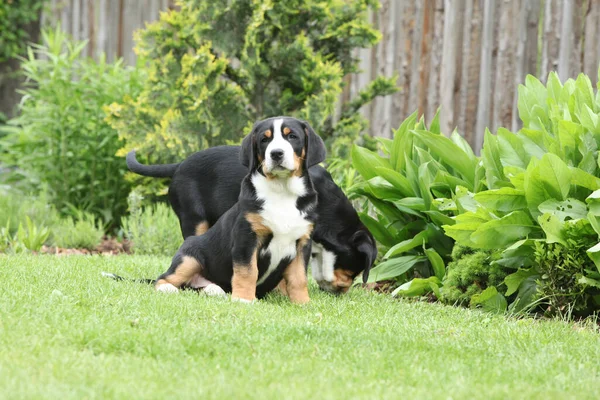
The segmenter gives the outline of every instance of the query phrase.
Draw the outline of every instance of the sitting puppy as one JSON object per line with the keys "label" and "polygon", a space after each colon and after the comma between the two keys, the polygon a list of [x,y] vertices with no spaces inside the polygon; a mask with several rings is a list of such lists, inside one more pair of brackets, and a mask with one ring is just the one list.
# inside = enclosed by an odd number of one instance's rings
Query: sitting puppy
{"label": "sitting puppy", "polygon": [[[240,184],[248,170],[240,162],[240,146],[219,146],[195,153],[179,164],[143,165],[136,160],[134,150],[127,155],[127,164],[130,170],[140,175],[156,177],[171,177],[172,181],[169,188],[169,200],[179,219],[184,238],[205,233],[224,213],[236,203],[240,192]],[[312,237],[313,241],[312,250],[315,256],[312,263],[312,274],[321,289],[337,294],[346,292],[357,275],[363,273],[363,282],[367,280],[370,268],[377,255],[377,250],[374,238],[368,230],[361,222],[351,203],[323,167],[316,165],[309,169],[310,178],[318,195],[317,213],[318,217]]]}
{"label": "sitting puppy", "polygon": [[217,286],[232,294],[233,299],[250,302],[272,290],[283,280],[290,300],[295,303],[305,303],[309,301],[305,268],[310,255],[310,238],[316,217],[317,196],[308,173],[308,168],[325,160],[326,151],[323,142],[307,123],[289,117],[278,117],[256,122],[250,135],[243,140],[240,156],[242,164],[248,168],[248,173],[242,182],[238,202],[220,217],[214,226],[201,236],[191,236],[187,238],[174,257],[170,268],[156,280],[156,289],[160,291],[175,291],[182,286],[205,287],[212,292]]}

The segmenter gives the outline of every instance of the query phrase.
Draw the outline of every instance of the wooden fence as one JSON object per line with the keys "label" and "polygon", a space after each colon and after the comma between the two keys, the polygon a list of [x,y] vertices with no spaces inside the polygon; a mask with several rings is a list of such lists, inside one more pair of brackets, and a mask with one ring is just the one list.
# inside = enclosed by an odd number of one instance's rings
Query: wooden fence
{"label": "wooden fence", "polygon": [[[342,99],[349,100],[376,75],[398,76],[398,85],[403,89],[395,95],[378,99],[362,111],[371,122],[371,135],[389,136],[407,115],[416,109],[430,121],[437,108],[441,106],[441,128],[448,135],[455,126],[476,149],[480,149],[485,127],[493,131],[502,126],[516,130],[519,126],[516,104],[517,87],[529,73],[545,79],[549,71],[557,71],[563,80],[584,71],[596,84],[600,59],[600,0],[380,0],[381,7],[369,17],[382,33],[382,40],[375,48],[359,50],[362,73],[346,77]],[[90,40],[88,55],[96,56],[103,50],[111,61],[116,56],[122,56],[127,63],[134,64],[132,33],[146,22],[156,20],[160,11],[173,6],[172,0],[52,0],[49,11],[44,14],[44,20],[58,23],[76,38]]]}

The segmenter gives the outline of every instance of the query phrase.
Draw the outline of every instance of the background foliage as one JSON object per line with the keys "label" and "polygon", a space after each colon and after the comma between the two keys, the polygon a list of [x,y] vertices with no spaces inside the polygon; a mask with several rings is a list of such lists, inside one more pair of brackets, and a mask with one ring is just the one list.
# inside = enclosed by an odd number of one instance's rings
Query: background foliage
{"label": "background foliage", "polygon": [[356,111],[376,96],[396,91],[395,79],[378,78],[351,103],[343,105],[341,117],[336,123],[332,118],[342,87],[343,75],[357,70],[357,61],[352,54],[352,49],[371,46],[380,39],[380,33],[366,21],[367,9],[378,6],[375,0],[319,0],[282,2],[242,0],[190,0],[177,2],[181,9],[163,13],[159,21],[138,32],[136,51],[147,64],[148,76],[141,93],[106,107],[108,121],[125,141],[120,156],[136,147],[139,155],[153,162],[175,162],[195,151],[211,146],[241,139],[254,121],[270,116],[289,115],[308,120],[318,133],[331,141],[339,137],[356,139],[368,124]]}
{"label": "background foliage", "polygon": [[38,19],[45,0],[8,0],[0,2],[0,63],[11,58],[21,55],[25,52],[29,35],[23,26],[28,24]]}
{"label": "background foliage", "polygon": [[46,183],[52,202],[62,214],[68,214],[73,209],[91,212],[110,225],[126,212],[126,200],[131,185],[123,179],[126,168],[125,163],[115,155],[120,145],[116,131],[104,121],[103,106],[138,92],[140,72],[134,69],[123,67],[121,63],[109,64],[78,57],[86,43],[69,41],[59,29],[43,33],[43,45],[33,45],[21,65],[28,83],[20,109],[20,115],[9,122],[11,127],[7,136],[1,139],[3,148],[0,159],[6,166],[13,166],[10,179],[31,191]]}

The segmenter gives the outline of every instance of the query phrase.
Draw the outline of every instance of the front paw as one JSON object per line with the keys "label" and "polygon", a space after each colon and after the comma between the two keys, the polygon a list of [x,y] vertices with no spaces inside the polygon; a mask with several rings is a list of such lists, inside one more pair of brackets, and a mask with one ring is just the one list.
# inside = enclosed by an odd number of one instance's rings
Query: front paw
{"label": "front paw", "polygon": [[247,299],[239,297],[236,297],[232,295],[231,300],[233,302],[237,302],[245,304],[252,304],[256,302],[256,298],[252,299]]}
{"label": "front paw", "polygon": [[161,283],[155,286],[155,288],[157,292],[170,293],[177,293],[179,292],[178,288],[173,285],[169,283]]}

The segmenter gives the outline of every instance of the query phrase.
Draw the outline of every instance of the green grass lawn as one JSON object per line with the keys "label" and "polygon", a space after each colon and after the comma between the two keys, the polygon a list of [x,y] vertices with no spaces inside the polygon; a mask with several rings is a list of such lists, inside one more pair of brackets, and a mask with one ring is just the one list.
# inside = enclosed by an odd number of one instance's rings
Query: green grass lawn
{"label": "green grass lawn", "polygon": [[174,295],[153,292],[150,287],[135,283],[114,281],[100,276],[100,271],[112,271],[128,276],[153,277],[167,268],[170,259],[136,256],[102,257],[0,256],[0,399],[158,398],[232,399],[423,398],[429,399],[600,398],[600,335],[592,329],[557,321],[520,320],[440,305],[394,300],[387,296],[356,289],[338,299],[311,287],[311,303],[304,307],[292,305],[278,294],[250,306],[221,299],[211,299],[188,291]]}

